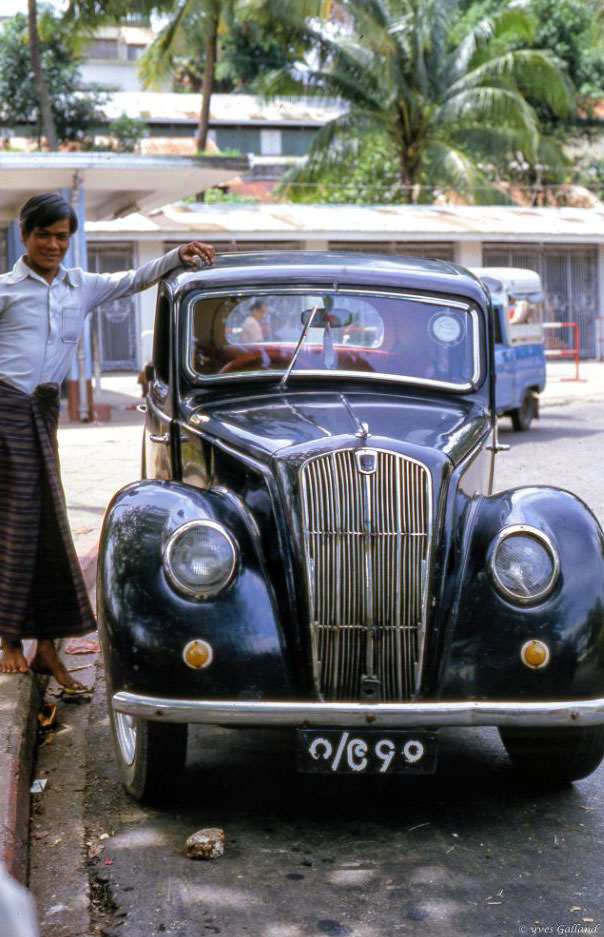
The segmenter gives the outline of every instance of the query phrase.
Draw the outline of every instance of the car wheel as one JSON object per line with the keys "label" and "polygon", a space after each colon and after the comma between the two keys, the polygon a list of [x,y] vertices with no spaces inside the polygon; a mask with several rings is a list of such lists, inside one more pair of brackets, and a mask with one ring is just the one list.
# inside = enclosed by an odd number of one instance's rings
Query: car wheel
{"label": "car wheel", "polygon": [[131,796],[142,802],[156,803],[170,799],[179,789],[185,765],[187,740],[187,725],[160,723],[112,711],[110,707],[112,729],[115,749],[123,785]]}
{"label": "car wheel", "polygon": [[529,429],[536,412],[535,399],[532,391],[527,390],[524,395],[522,403],[520,407],[511,411],[511,418],[514,431],[526,431]]}
{"label": "car wheel", "polygon": [[499,730],[502,741],[514,766],[532,779],[548,785],[565,784],[585,777],[596,769],[604,757],[604,726],[579,728],[565,728],[550,730],[543,730],[503,728]]}

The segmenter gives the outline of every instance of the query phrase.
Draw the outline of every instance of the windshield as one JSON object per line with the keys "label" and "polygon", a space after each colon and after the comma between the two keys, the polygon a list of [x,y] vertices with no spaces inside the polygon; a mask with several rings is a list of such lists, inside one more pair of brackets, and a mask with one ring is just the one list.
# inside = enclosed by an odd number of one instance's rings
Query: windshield
{"label": "windshield", "polygon": [[304,375],[350,376],[393,380],[403,378],[419,383],[434,382],[466,390],[477,383],[480,371],[478,314],[475,310],[458,301],[356,291],[310,291],[277,289],[260,293],[193,295],[188,303],[187,364],[195,377],[213,381],[241,376],[281,377],[291,368],[288,381]]}

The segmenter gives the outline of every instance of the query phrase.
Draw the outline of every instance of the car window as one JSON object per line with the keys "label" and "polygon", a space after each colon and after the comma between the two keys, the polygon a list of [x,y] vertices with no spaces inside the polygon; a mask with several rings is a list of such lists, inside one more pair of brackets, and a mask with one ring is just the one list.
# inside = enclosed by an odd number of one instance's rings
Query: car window
{"label": "car window", "polygon": [[191,296],[188,307],[188,367],[200,378],[219,379],[242,375],[270,376],[283,374],[290,366],[305,324],[308,328],[292,369],[292,376],[321,373],[394,378],[398,377],[463,386],[475,383],[480,370],[477,314],[460,302],[357,291],[298,291],[276,290],[253,294]]}
{"label": "car window", "polygon": [[496,344],[501,344],[503,341],[503,337],[501,321],[501,317],[503,310],[503,306],[501,303],[493,302],[492,304],[493,308],[494,338]]}
{"label": "car window", "polygon": [[510,339],[513,344],[543,342],[543,294],[540,292],[511,295],[508,310]]}
{"label": "car window", "polygon": [[170,344],[169,340],[170,328],[170,303],[168,297],[162,294],[158,298],[157,302],[154,331],[153,352],[153,362],[156,376],[164,385],[169,383],[169,366]]}

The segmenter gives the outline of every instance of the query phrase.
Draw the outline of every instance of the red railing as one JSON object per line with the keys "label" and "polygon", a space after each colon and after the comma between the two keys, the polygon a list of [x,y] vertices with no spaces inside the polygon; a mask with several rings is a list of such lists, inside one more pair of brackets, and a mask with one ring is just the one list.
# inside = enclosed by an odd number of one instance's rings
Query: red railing
{"label": "red railing", "polygon": [[598,360],[602,361],[604,358],[604,317],[599,315],[596,319],[596,333],[597,347],[596,356]]}
{"label": "red railing", "polygon": [[579,325],[575,322],[544,322],[543,326],[546,331],[545,338],[545,350],[546,358],[556,359],[563,358],[570,358],[574,360],[575,366],[575,376],[560,378],[564,381],[577,381],[582,380],[579,376],[580,344]]}

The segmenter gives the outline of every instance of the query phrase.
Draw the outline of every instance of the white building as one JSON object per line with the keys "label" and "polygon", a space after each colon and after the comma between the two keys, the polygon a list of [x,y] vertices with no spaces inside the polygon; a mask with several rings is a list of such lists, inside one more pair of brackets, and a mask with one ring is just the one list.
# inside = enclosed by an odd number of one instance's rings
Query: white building
{"label": "white building", "polygon": [[141,91],[142,87],[138,75],[138,59],[155,38],[155,33],[149,28],[131,25],[102,26],[96,31],[93,41],[82,50],[83,61],[79,68],[81,84],[85,88],[99,84],[105,87],[124,92]]}
{"label": "white building", "polygon": [[[604,210],[509,207],[425,206],[346,206],[274,204],[270,205],[200,205],[174,204],[144,215],[136,214],[111,221],[89,222],[86,226],[92,269],[118,269],[154,256],[182,241],[197,238],[214,243],[219,252],[281,249],[350,250],[432,257],[469,266],[515,266],[533,268],[541,274],[547,295],[549,319],[579,322],[582,356],[604,359]],[[121,366],[138,367],[150,357],[154,310],[152,290],[138,299],[130,321],[130,334],[138,337],[127,354],[119,351],[114,359],[104,358],[105,369]],[[126,347],[115,331],[116,348]]]}
{"label": "white building", "polygon": [[[578,322],[582,356],[604,359],[604,209],[398,205],[376,206],[192,204],[174,201],[214,185],[225,185],[248,166],[248,160],[233,158],[140,157],[129,154],[6,154],[0,154],[0,269],[6,269],[21,249],[12,223],[22,202],[36,191],[68,189],[76,177],[84,194],[89,269],[103,273],[131,267],[193,237],[214,243],[220,252],[281,249],[348,250],[433,257],[467,266],[519,266],[538,270],[545,286],[549,320]],[[142,295],[98,309],[97,318],[103,369],[137,369],[149,358],[155,299],[152,290]]]}

